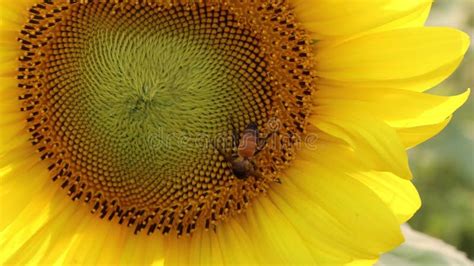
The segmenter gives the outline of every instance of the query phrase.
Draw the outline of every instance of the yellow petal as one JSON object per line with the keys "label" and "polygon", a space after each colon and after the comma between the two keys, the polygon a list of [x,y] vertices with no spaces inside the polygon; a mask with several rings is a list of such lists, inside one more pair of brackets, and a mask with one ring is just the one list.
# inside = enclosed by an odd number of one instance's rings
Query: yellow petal
{"label": "yellow petal", "polygon": [[[235,265],[245,264],[258,263],[259,259],[258,254],[252,244],[252,236],[247,233],[247,228],[243,227],[236,219],[226,221],[226,222],[219,226],[214,245],[219,245],[222,247],[221,251],[225,264],[237,264]],[[199,254],[200,257],[206,256],[203,254]],[[207,260],[212,258],[212,254],[210,258],[204,258]],[[208,263],[202,265],[210,265]]]}
{"label": "yellow petal", "polygon": [[[372,32],[379,31],[385,31],[393,29],[401,28],[420,27],[424,26],[427,19],[431,10],[432,0],[412,0],[411,3],[415,7],[417,3],[421,4],[416,8],[412,9],[413,11],[408,15],[388,23],[378,28],[377,28]],[[404,5],[403,1],[396,1],[400,5]]]}
{"label": "yellow petal", "polygon": [[223,257],[222,253],[216,233],[213,231],[206,232],[204,231],[199,233],[200,235],[200,240],[199,238],[196,245],[195,252],[199,254],[199,259],[196,258],[196,261],[199,261],[203,265],[223,265]]}
{"label": "yellow petal", "polygon": [[376,116],[384,121],[391,126],[400,128],[405,127],[414,127],[439,123],[443,121],[464,104],[470,93],[469,89],[465,93],[455,96],[439,96],[416,92],[394,89],[376,89],[350,88],[336,88],[321,86],[320,87],[315,100],[318,105],[338,105],[332,108],[339,108],[360,110],[364,110]]}
{"label": "yellow petal", "polygon": [[[347,263],[356,259],[375,259],[379,254],[395,247],[402,241],[398,220],[389,205],[381,199],[376,191],[378,182],[387,185],[382,179],[375,182],[366,182],[354,177],[361,167],[353,152],[346,148],[331,144],[321,144],[316,151],[302,151],[294,165],[287,170],[283,185],[275,185],[273,192],[269,193],[270,198],[288,218],[309,244],[319,263],[330,264],[338,264]],[[395,195],[396,200],[404,195]],[[383,179],[381,175],[373,177]],[[400,186],[394,189],[404,188]]]}
{"label": "yellow petal", "polygon": [[431,138],[441,132],[448,124],[453,116],[450,116],[443,121],[437,124],[430,125],[417,127],[407,128],[396,128],[397,132],[401,139],[405,147],[409,148],[417,145]]}
{"label": "yellow petal", "polygon": [[[303,237],[292,225],[285,213],[281,210],[280,206],[267,197],[258,197],[247,210],[245,215],[239,221],[252,241],[252,249],[255,250],[259,264],[278,264],[282,265],[297,264],[305,264],[310,265],[314,264],[314,259],[309,246],[303,241]],[[229,261],[230,265],[233,262]]]}
{"label": "yellow petal", "polygon": [[[152,239],[154,244],[150,245],[150,238],[145,235],[134,235],[133,231],[116,223],[107,221],[90,214],[87,207],[79,205],[66,198],[65,192],[49,183],[40,190],[30,195],[28,204],[13,202],[2,202],[3,205],[13,205],[21,209],[20,214],[12,220],[2,215],[1,219],[8,219],[7,226],[0,232],[0,243],[2,250],[0,257],[0,264],[30,264],[35,262],[39,264],[48,265],[56,264],[60,265],[71,264],[95,265],[100,264],[115,265],[119,263],[149,265],[163,261],[164,251],[163,236],[158,236]],[[47,176],[42,176],[43,180],[47,180]]]}
{"label": "yellow petal", "polygon": [[408,90],[423,91],[434,86],[449,76],[459,64],[469,46],[469,37],[464,33],[456,30],[445,28],[408,28],[372,34],[351,40],[335,46],[323,47],[317,51],[316,59],[317,65],[317,74],[328,82],[335,80],[336,84],[357,87],[367,87],[400,88]]}
{"label": "yellow petal", "polygon": [[[21,212],[22,213],[12,220],[2,214],[1,219],[2,225],[6,225],[2,229],[0,235],[0,246],[2,247],[2,251],[0,254],[0,264],[13,263],[20,263],[23,258],[22,254],[26,257],[30,258],[34,256],[36,250],[40,245],[29,247],[28,242],[35,235],[49,222],[51,221],[51,216],[49,212],[49,205],[54,193],[51,189],[46,188],[42,188],[41,192],[42,198],[36,198],[35,196]],[[13,205],[18,208],[23,207],[16,203],[9,201],[6,202],[2,201],[2,211],[5,207],[5,205]],[[47,241],[48,238],[43,238],[43,241]]]}
{"label": "yellow petal", "polygon": [[48,175],[49,174],[43,164],[39,164],[32,159],[21,162],[17,162],[13,165],[9,165],[9,171],[2,173],[0,177],[1,184],[0,189],[0,197],[2,216],[0,220],[0,229],[3,229],[20,214],[23,210],[22,206],[28,205],[31,200],[31,196],[41,193],[47,186],[51,186]]}
{"label": "yellow petal", "polygon": [[[15,60],[21,53],[17,39],[24,22],[26,22],[28,18],[28,9],[34,1],[32,0],[26,1],[0,1],[0,56],[2,59],[0,62],[0,74],[4,77],[4,71],[7,70],[6,65],[11,65],[12,63],[16,63]],[[15,68],[11,69],[15,71]]]}
{"label": "yellow petal", "polygon": [[[221,224],[216,231],[200,232],[190,238],[172,236],[165,238],[160,235],[150,237],[143,234],[134,235],[132,229],[99,218],[89,213],[88,208],[73,202],[49,180],[49,175],[44,164],[38,164],[38,168],[25,168],[30,161],[23,159],[24,163],[11,164],[8,160],[3,162],[13,169],[2,170],[1,202],[2,210],[9,213],[1,216],[2,232],[0,236],[2,248],[0,263],[22,264],[26,263],[51,264],[112,264],[123,263],[128,264],[159,265],[163,263],[167,265],[184,264],[199,262],[206,264],[263,263],[271,262],[285,264],[298,262],[313,264],[313,258],[304,241],[277,207],[267,199],[263,198],[253,202],[247,213]],[[260,245],[271,247],[262,251]],[[20,158],[27,155],[19,154],[14,161]]]}
{"label": "yellow petal", "polygon": [[[115,222],[106,221],[90,214],[87,207],[81,205],[71,201],[60,188],[51,181],[45,164],[38,161],[31,149],[25,147],[28,143],[18,147],[10,152],[8,157],[0,157],[0,205],[1,214],[0,219],[0,245],[2,249],[0,253],[0,264],[78,264],[113,264],[129,262],[134,263],[142,261],[146,264],[157,262],[163,257],[163,246],[160,242],[161,236],[154,240],[153,245],[148,245],[148,237],[144,235],[138,236],[133,235],[133,231],[119,225]],[[120,254],[130,254],[122,258]]]}
{"label": "yellow petal", "polygon": [[322,106],[331,106],[330,108],[349,111],[352,110],[363,110],[379,118],[395,129],[399,134],[405,147],[411,147],[437,134],[446,124],[447,120],[468,98],[470,90],[460,95],[448,97],[396,89],[386,89],[341,87],[337,87],[321,84],[315,98],[316,104]]}
{"label": "yellow petal", "polygon": [[411,181],[405,179],[390,172],[382,171],[374,171],[374,168],[368,160],[356,152],[358,151],[342,145],[335,145],[332,143],[326,143],[322,142],[316,150],[307,149],[302,151],[300,155],[303,160],[311,161],[320,164],[327,165],[328,169],[332,164],[339,171],[370,188],[385,204],[397,218],[399,224],[403,223],[411,217],[418,209],[421,203],[417,192]]}
{"label": "yellow petal", "polygon": [[350,175],[364,184],[377,194],[397,218],[399,225],[405,222],[421,207],[421,201],[417,191],[411,181],[398,177],[392,173],[386,172],[364,171],[352,173]]}
{"label": "yellow petal", "polygon": [[428,0],[364,0],[356,1],[334,0],[292,0],[298,20],[302,22],[305,27],[311,31],[316,39],[332,39],[338,37],[348,36],[375,29],[386,30],[402,27],[419,26],[423,25],[432,2]]}
{"label": "yellow petal", "polygon": [[364,266],[375,265],[378,259],[374,259],[370,260],[354,260],[347,264],[345,265],[348,266]]}
{"label": "yellow petal", "polygon": [[365,158],[367,163],[371,163],[374,170],[391,172],[404,178],[411,179],[411,174],[405,149],[395,131],[381,120],[377,119],[370,114],[361,110],[357,110],[340,108],[336,105],[321,105],[314,108],[315,115],[311,118],[310,123],[323,132],[338,139],[342,140],[355,150],[358,156]]}
{"label": "yellow petal", "polygon": [[0,29],[4,28],[12,30],[19,30],[27,20],[29,18],[28,13],[29,8],[35,3],[39,2],[36,0],[32,0],[10,1],[6,1],[2,0],[4,1],[0,1]]}

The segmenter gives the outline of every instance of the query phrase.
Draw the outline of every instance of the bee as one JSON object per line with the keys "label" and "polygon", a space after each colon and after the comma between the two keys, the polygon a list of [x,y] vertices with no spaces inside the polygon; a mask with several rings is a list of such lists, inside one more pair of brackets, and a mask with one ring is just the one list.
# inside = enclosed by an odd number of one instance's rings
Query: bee
{"label": "bee", "polygon": [[254,122],[250,122],[244,130],[240,139],[237,130],[233,127],[233,136],[232,140],[233,144],[233,153],[229,155],[223,152],[219,149],[217,149],[219,152],[231,166],[230,168],[235,176],[239,179],[244,180],[251,176],[252,176],[258,179],[262,177],[260,173],[257,171],[257,167],[252,158],[264,149],[268,140],[275,132],[271,133],[263,139],[259,139],[259,132],[257,124]]}

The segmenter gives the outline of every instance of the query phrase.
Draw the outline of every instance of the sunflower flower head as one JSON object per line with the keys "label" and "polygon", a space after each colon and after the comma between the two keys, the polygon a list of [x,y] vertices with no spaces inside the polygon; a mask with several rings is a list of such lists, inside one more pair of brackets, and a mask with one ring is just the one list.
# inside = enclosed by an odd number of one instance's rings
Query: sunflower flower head
{"label": "sunflower flower head", "polygon": [[373,263],[379,255],[403,242],[399,227],[421,206],[412,182],[405,150],[433,136],[446,126],[455,110],[467,99],[469,92],[453,97],[436,96],[422,93],[446,78],[460,63],[470,42],[465,34],[452,29],[422,27],[431,6],[430,1],[332,1],[328,0],[242,1],[21,1],[13,3],[2,1],[0,12],[0,93],[1,133],[0,146],[1,262],[7,264],[25,263],[126,264],[231,264],[298,263],[323,264]]}

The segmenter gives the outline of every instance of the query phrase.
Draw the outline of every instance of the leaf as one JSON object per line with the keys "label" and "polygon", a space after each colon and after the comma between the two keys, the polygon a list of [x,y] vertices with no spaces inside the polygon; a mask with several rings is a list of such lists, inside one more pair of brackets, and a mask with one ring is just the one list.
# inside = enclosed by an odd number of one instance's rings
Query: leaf
{"label": "leaf", "polygon": [[404,244],[390,253],[384,254],[376,265],[379,266],[394,266],[405,265],[414,266],[439,265],[474,266],[474,263],[467,258],[465,254],[457,250],[453,247],[440,240],[413,230],[407,225],[403,225],[402,229],[406,240]]}

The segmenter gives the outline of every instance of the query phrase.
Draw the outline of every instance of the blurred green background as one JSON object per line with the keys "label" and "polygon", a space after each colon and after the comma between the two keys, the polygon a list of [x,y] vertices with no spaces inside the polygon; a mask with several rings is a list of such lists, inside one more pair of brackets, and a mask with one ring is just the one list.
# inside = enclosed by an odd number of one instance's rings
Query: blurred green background
{"label": "blurred green background", "polygon": [[[470,258],[474,260],[474,94],[471,94],[470,99],[455,115],[451,123],[444,131],[434,138],[410,151],[410,163],[415,177],[414,182],[420,193],[423,203],[422,207],[409,223],[413,228],[430,235],[439,238],[465,252]],[[458,28],[469,34],[473,39],[474,33],[474,0],[435,0],[431,14],[427,24],[433,26],[448,26]],[[440,95],[451,95],[460,93],[469,88],[474,89],[474,47],[471,43],[470,49],[458,70],[447,80],[429,92]]]}

